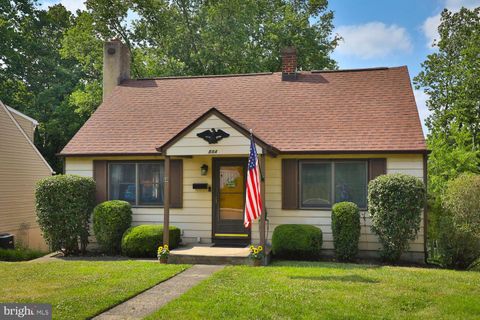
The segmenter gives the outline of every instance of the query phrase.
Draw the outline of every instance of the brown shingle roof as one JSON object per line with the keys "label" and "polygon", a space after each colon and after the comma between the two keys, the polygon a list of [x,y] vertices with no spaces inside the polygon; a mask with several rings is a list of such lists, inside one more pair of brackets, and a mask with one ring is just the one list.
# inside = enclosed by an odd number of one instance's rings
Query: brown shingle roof
{"label": "brown shingle roof", "polygon": [[62,155],[111,154],[149,154],[158,153],[155,149],[169,140],[207,111],[214,107],[230,118],[251,129],[267,143],[281,152],[364,152],[401,151],[424,152],[426,147],[409,77],[407,67],[396,67],[332,72],[301,72],[296,81],[281,81],[281,73],[256,74],[246,75],[165,78],[125,81],[114,90],[62,151]]}

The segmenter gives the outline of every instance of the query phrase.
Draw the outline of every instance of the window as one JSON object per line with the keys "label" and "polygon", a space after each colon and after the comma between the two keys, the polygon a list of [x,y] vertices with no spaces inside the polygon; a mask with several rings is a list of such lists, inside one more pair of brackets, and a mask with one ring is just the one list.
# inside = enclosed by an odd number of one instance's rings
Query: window
{"label": "window", "polygon": [[163,205],[163,191],[164,167],[163,162],[141,162],[137,163],[109,163],[109,200],[123,200],[135,205],[150,205],[159,206]]}
{"label": "window", "polygon": [[340,162],[338,163],[334,163],[335,168],[334,172],[335,176],[335,203],[345,201],[354,202],[361,208],[366,208],[367,188],[367,167],[365,162]]}
{"label": "window", "polygon": [[331,163],[301,163],[301,202],[303,207],[327,207],[331,206],[331,195],[332,191],[331,189],[332,167]]}
{"label": "window", "polygon": [[300,204],[302,208],[329,208],[335,203],[345,201],[350,201],[355,203],[361,208],[366,208],[367,204],[367,161],[300,161]]}

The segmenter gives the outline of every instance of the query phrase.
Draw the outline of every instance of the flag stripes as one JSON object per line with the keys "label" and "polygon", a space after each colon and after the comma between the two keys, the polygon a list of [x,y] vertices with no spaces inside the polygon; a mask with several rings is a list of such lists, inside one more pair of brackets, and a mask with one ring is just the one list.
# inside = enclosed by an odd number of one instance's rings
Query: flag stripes
{"label": "flag stripes", "polygon": [[250,227],[252,222],[260,216],[262,211],[262,204],[260,182],[260,174],[259,167],[258,158],[254,141],[252,134],[251,138],[250,153],[248,162],[248,166],[246,186],[246,198],[244,218],[244,225],[246,228]]}

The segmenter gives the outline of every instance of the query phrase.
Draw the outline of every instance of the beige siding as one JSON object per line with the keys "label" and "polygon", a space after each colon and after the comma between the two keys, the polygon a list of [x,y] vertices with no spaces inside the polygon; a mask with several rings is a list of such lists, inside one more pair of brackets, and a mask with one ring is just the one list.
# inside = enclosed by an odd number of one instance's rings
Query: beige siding
{"label": "beige siding", "polygon": [[[400,172],[423,178],[423,160],[422,155],[334,155],[312,156],[280,156],[276,158],[267,157],[265,174],[266,178],[266,202],[270,224],[268,237],[269,241],[276,226],[283,224],[292,223],[312,224],[320,228],[324,236],[324,249],[333,249],[333,239],[331,231],[331,210],[281,210],[281,160],[286,157],[295,158],[369,158],[378,157],[387,158],[387,173],[395,173]],[[202,242],[210,242],[212,229],[212,193],[206,190],[192,190],[192,183],[196,182],[212,184],[212,158],[208,156],[195,156],[191,158],[184,158],[184,182],[184,196],[183,209],[171,209],[170,218],[171,224],[182,228],[184,242],[196,242],[199,237]],[[360,243],[360,250],[371,251],[377,250],[381,247],[376,237],[370,229],[371,220],[367,212],[362,212],[362,225]],[[163,208],[134,208],[133,224],[163,223]],[[66,172],[88,176],[92,176],[92,158],[66,158]],[[417,240],[411,242],[410,251],[419,253],[423,252],[423,221]],[[258,222],[252,226],[252,238],[253,242],[259,243]],[[207,176],[200,176],[200,168],[202,164],[206,164],[210,167]],[[150,157],[113,157],[100,159],[127,159],[131,160],[138,159],[153,159]]]}
{"label": "beige siding", "polygon": [[34,123],[26,118],[16,113],[12,112],[11,113],[11,114],[30,140],[30,141],[34,142],[34,132],[36,127]]}
{"label": "beige siding", "polygon": [[[333,249],[333,240],[331,228],[331,210],[282,210],[281,201],[281,160],[283,157],[267,158],[266,169],[266,204],[268,211],[268,216],[270,223],[268,238],[270,240],[275,227],[282,224],[298,223],[315,225],[321,229],[323,233],[324,242],[323,249]],[[423,179],[423,159],[422,155],[325,155],[323,156],[296,156],[298,158],[367,158],[380,157],[387,158],[387,174],[396,173],[401,173],[410,174]],[[359,246],[361,250],[378,250],[380,246],[377,238],[370,229],[371,224],[371,220],[367,212],[362,212],[362,224],[360,242]],[[424,252],[424,240],[423,220],[420,231],[416,240],[412,241],[410,247],[410,251],[415,252]],[[258,224],[255,224],[252,229],[254,232],[252,236],[255,242],[259,242]],[[295,158],[293,155],[288,157]]]}
{"label": "beige siding", "polygon": [[0,102],[0,232],[11,232],[16,233],[17,239],[33,247],[44,247],[44,243],[38,235],[38,226],[36,222],[35,205],[34,195],[36,182],[45,177],[51,175],[51,170],[41,157],[29,139],[21,129],[7,109]]}
{"label": "beige siding", "polygon": [[[196,157],[183,159],[183,166],[184,170],[183,179],[183,187],[184,191],[183,204],[183,208],[174,208],[170,209],[170,224],[181,228],[184,242],[197,242],[198,237],[203,242],[211,242],[212,202],[212,193],[206,190],[193,190],[192,183],[207,183],[211,185],[212,164],[211,157],[206,157],[198,156]],[[133,225],[146,224],[159,224],[163,223],[163,207],[152,208],[146,207],[134,207],[132,210],[133,214],[132,221]],[[65,173],[93,177],[93,162],[94,158],[72,157],[66,158]],[[163,157],[98,157],[94,159],[113,160],[138,160],[161,159]],[[200,176],[200,168],[204,163],[210,167],[207,176]]]}
{"label": "beige siding", "polygon": [[[249,139],[213,114],[184,136],[167,150],[167,155],[208,155],[214,153],[216,156],[227,155],[246,154],[245,155],[249,154],[250,143]],[[220,129],[231,135],[215,144],[210,144],[206,141],[198,137],[197,134],[206,130],[209,130],[213,128]],[[257,147],[257,152],[260,153],[262,152],[261,148]]]}

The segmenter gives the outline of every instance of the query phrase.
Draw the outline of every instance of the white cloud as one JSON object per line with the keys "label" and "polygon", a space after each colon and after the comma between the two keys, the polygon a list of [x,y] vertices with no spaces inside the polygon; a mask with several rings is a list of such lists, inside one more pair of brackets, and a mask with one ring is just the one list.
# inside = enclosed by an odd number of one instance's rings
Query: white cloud
{"label": "white cloud", "polygon": [[427,18],[424,22],[422,26],[422,30],[424,34],[427,39],[427,47],[433,47],[434,41],[439,38],[438,34],[438,30],[437,30],[440,23],[440,14],[433,16]]}
{"label": "white cloud", "polygon": [[[440,21],[441,15],[437,14],[429,17],[425,20],[421,28],[424,34],[427,39],[427,47],[432,47],[435,39],[439,40],[438,29],[439,24],[440,26]],[[461,7],[465,7],[471,9],[480,6],[480,0],[444,0],[444,7],[453,12],[460,11]]]}
{"label": "white cloud", "polygon": [[85,2],[85,0],[47,0],[42,2],[41,3],[41,8],[46,9],[50,6],[60,3],[64,6],[70,11],[74,13],[75,13],[77,9],[84,10],[86,9]]}
{"label": "white cloud", "polygon": [[425,136],[428,132],[428,129],[425,124],[425,121],[427,118],[431,113],[428,109],[426,105],[426,102],[430,96],[427,94],[422,90],[414,90],[415,99],[417,104],[419,114],[422,125],[422,128]]}
{"label": "white cloud", "polygon": [[379,22],[369,22],[369,23],[358,25],[352,25],[340,26],[335,30],[343,39],[336,50],[340,54],[354,56],[364,59],[377,58],[381,58],[396,52],[410,52],[413,46],[409,36],[405,28],[394,25],[389,25]]}

